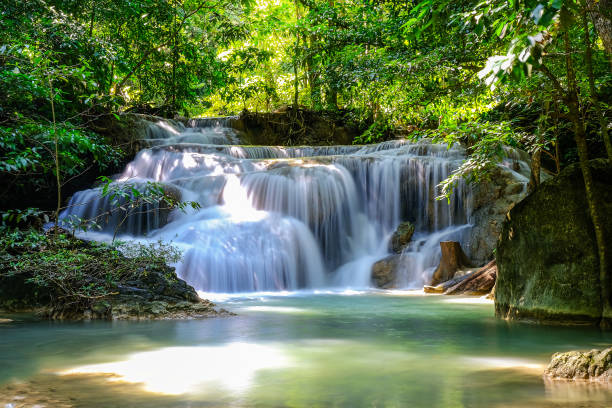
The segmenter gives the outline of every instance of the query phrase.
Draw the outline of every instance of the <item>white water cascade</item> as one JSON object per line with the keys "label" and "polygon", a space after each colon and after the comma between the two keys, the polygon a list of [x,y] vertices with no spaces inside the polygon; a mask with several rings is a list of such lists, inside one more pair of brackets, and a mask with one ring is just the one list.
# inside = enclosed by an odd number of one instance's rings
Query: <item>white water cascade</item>
{"label": "white water cascade", "polygon": [[[238,134],[227,126],[225,119],[199,119],[187,123],[160,122],[148,130],[150,148],[142,150],[115,180],[119,183],[160,182],[184,200],[198,202],[202,209],[184,212],[176,210],[164,216],[153,208],[131,217],[119,229],[121,239],[164,241],[171,242],[183,250],[183,259],[176,265],[178,275],[200,291],[225,293],[309,289],[332,287],[361,288],[370,286],[371,265],[388,254],[388,240],[401,221],[408,220],[416,225],[414,240],[401,256],[401,272],[398,285],[407,288],[423,286],[439,260],[439,241],[451,239],[461,241],[469,256],[467,240],[470,231],[471,189],[460,184],[450,202],[436,200],[437,187],[465,158],[464,148],[432,144],[426,141],[415,143],[400,140],[365,146],[276,147],[266,146],[241,146]],[[78,216],[83,219],[90,219],[109,210],[111,203],[95,188],[75,193],[62,217]],[[119,223],[118,217],[109,217],[101,233],[87,233],[94,239],[110,239]]]}

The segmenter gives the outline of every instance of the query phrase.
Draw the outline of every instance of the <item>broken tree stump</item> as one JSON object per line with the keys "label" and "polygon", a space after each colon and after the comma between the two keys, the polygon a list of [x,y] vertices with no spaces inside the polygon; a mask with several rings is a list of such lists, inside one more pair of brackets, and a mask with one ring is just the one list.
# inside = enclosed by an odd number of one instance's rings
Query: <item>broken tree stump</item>
{"label": "broken tree stump", "polygon": [[432,278],[431,286],[435,286],[442,282],[452,279],[457,271],[462,269],[471,268],[471,263],[463,251],[459,242],[453,241],[440,241],[441,255],[440,263],[435,271]]}

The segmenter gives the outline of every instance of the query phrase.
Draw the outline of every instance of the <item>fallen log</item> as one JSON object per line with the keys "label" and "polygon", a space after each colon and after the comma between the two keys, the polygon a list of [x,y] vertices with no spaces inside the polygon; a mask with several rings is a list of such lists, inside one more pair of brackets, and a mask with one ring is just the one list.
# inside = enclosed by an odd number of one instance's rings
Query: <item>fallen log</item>
{"label": "fallen log", "polygon": [[456,276],[452,279],[434,286],[426,285],[423,287],[425,293],[443,293],[450,288],[454,286],[463,281],[469,277],[476,271],[476,269],[466,272],[466,274],[461,274],[460,276]]}
{"label": "fallen log", "polygon": [[484,295],[490,293],[495,284],[497,271],[496,261],[493,260],[463,280],[457,283],[445,291],[444,294],[449,295],[463,294],[466,295]]}

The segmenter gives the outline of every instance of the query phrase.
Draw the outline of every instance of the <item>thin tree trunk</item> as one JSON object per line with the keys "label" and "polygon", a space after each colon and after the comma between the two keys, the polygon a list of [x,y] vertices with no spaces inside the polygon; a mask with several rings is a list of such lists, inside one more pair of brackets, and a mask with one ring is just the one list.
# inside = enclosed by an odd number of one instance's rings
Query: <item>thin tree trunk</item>
{"label": "thin tree trunk", "polygon": [[89,37],[91,38],[93,34],[93,30],[95,18],[95,2],[92,2],[92,7],[90,21],[89,33]]}
{"label": "thin tree trunk", "polygon": [[176,66],[178,61],[177,40],[177,36],[178,34],[176,28],[177,19],[176,6],[177,8],[176,2],[173,2],[174,12],[173,16],[172,31],[172,93],[171,104],[172,114],[175,114],[177,110],[176,99],[176,88],[177,90],[176,81]]}
{"label": "thin tree trunk", "polygon": [[567,102],[569,110],[569,116],[574,125],[574,135],[577,147],[580,165],[584,179],[587,201],[595,233],[599,259],[599,277],[601,293],[600,292],[602,308],[600,326],[605,328],[609,328],[612,322],[612,309],[610,303],[610,279],[608,271],[608,264],[606,243],[603,229],[602,218],[594,191],[593,184],[593,180],[589,163],[585,129],[580,115],[576,78],[571,57],[571,47],[568,30],[565,30],[563,34],[568,84],[568,95]]}
{"label": "thin tree trunk", "polygon": [[541,165],[542,149],[541,144],[543,140],[543,134],[546,130],[548,114],[550,106],[548,100],[544,104],[544,113],[539,117],[536,138],[536,147],[531,158],[531,171],[530,180],[528,184],[528,190],[533,191],[540,185],[541,177]]}
{"label": "thin tree trunk", "polygon": [[555,132],[555,159],[556,173],[557,175],[561,172],[560,165],[561,155],[559,139],[559,107],[558,103],[555,103],[555,128],[554,126]]}
{"label": "thin tree trunk", "polygon": [[[295,60],[293,68],[294,70],[294,89],[293,108],[296,113],[298,108],[299,88],[299,82],[298,69],[300,50],[299,48],[300,44],[300,35],[296,25],[296,33],[295,56]],[[295,8],[295,13],[296,23],[300,21],[299,5],[297,0],[294,1]]]}
{"label": "thin tree trunk", "polygon": [[[61,186],[62,188],[60,172],[59,155],[59,148],[58,146],[59,142],[57,132],[56,119],[54,101],[54,94],[53,87],[51,79],[50,74],[48,74],[48,80],[50,101],[52,113],[53,130],[54,138],[54,158],[56,178],[57,190],[57,205],[55,213],[55,223],[57,227],[59,220],[59,215],[61,207]],[[55,231],[57,232],[57,228]]]}
{"label": "thin tree trunk", "polygon": [[612,69],[612,0],[587,0],[586,5],[597,32],[602,41],[605,50],[608,55],[609,61]]}
{"label": "thin tree trunk", "polygon": [[539,146],[532,155],[531,160],[531,171],[530,180],[528,184],[528,191],[534,191],[540,184],[541,162],[541,154],[542,152]]}
{"label": "thin tree trunk", "polygon": [[314,46],[316,42],[316,36],[312,35],[310,37],[310,43],[308,48],[308,52],[306,60],[307,75],[310,91],[311,107],[313,110],[317,110],[321,108],[321,92],[318,83],[318,75],[315,71],[315,65],[312,57],[314,50]]}
{"label": "thin tree trunk", "polygon": [[591,100],[600,124],[600,128],[601,136],[604,142],[609,159],[612,160],[612,144],[608,132],[608,124],[602,112],[595,86],[592,59],[592,51],[586,10],[583,6],[583,13],[582,18],[585,35],[584,39],[585,45],[585,60],[587,71]]}

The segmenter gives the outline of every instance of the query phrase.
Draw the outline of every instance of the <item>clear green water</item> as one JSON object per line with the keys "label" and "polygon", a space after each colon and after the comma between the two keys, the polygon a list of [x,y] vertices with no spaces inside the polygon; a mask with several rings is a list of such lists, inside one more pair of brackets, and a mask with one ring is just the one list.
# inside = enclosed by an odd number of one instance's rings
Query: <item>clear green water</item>
{"label": "clear green water", "polygon": [[547,383],[540,375],[553,352],[606,346],[612,343],[612,335],[590,328],[544,327],[496,320],[493,316],[493,304],[474,303],[474,299],[452,297],[370,293],[353,295],[292,295],[229,299],[219,305],[235,312],[238,316],[194,321],[49,323],[20,320],[0,327],[0,408],[14,400],[22,404],[52,397],[73,407],[215,407],[220,406],[303,407],[612,407],[612,391],[608,386],[567,383]]}

